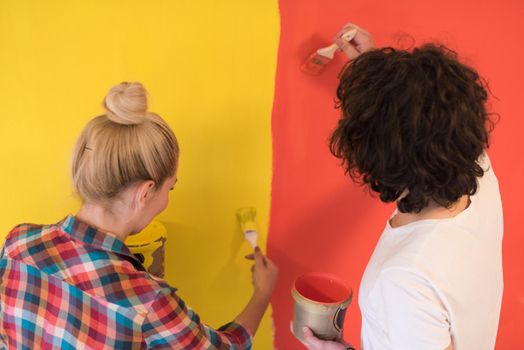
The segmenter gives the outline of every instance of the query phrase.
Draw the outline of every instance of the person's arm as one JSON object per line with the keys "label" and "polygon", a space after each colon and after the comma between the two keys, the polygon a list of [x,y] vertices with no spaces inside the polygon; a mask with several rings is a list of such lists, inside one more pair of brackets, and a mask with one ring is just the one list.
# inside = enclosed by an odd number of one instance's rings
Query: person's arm
{"label": "person's arm", "polygon": [[176,294],[176,288],[167,288],[161,291],[150,306],[142,326],[143,338],[149,349],[162,348],[176,348],[181,350],[198,349],[250,349],[253,337],[268,305],[275,281],[277,272],[275,265],[258,250],[254,255],[255,262],[253,272],[253,281],[255,288],[253,296],[245,308],[234,321],[223,326],[216,330],[202,323],[199,316]]}
{"label": "person's arm", "polygon": [[254,253],[246,257],[251,260],[254,260],[254,264],[252,268],[253,272],[253,278],[254,292],[252,297],[242,312],[236,317],[235,321],[248,329],[254,335],[270,302],[271,296],[273,292],[278,270],[274,263],[268,258],[263,256],[260,248],[256,247]]}
{"label": "person's arm", "polygon": [[198,349],[251,349],[252,335],[243,327],[233,322],[215,330],[201,322],[200,318],[176,293],[176,288],[165,288],[158,294],[153,303],[149,306],[147,314],[142,324],[142,332],[144,341],[148,349],[161,349],[174,348],[183,350]]}

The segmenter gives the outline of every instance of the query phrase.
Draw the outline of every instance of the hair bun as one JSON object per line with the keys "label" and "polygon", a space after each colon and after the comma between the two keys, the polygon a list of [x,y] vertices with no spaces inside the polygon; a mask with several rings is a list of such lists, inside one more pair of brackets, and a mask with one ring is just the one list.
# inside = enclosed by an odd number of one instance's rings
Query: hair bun
{"label": "hair bun", "polygon": [[123,82],[111,88],[104,100],[104,106],[108,119],[116,123],[126,125],[135,125],[143,123],[146,119],[147,107],[147,91],[141,83],[137,82]]}

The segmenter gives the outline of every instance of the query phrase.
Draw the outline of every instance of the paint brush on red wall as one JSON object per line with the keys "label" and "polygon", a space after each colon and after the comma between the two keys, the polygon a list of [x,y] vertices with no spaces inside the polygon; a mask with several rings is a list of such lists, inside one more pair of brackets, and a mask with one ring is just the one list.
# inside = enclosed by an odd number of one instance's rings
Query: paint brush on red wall
{"label": "paint brush on red wall", "polygon": [[[322,73],[326,66],[334,57],[335,53],[338,49],[338,46],[335,44],[330,45],[330,46],[319,49],[315,52],[302,64],[301,69],[305,73],[313,75],[318,75]],[[343,34],[341,37],[348,42],[352,40],[357,33],[357,29],[352,29]]]}

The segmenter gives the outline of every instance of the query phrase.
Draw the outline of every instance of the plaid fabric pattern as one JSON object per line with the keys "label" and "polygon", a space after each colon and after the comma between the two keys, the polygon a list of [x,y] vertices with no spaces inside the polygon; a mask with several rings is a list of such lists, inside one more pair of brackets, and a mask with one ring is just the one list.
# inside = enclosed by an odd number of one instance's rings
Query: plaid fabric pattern
{"label": "plaid fabric pattern", "polygon": [[148,273],[120,239],[109,233],[96,230],[70,215],[57,224],[45,226],[25,224],[18,226],[9,233],[1,253],[0,266],[0,349],[126,349],[251,349],[252,337],[245,328],[233,322],[215,330],[201,323],[199,316],[178,297],[176,290],[164,281]]}

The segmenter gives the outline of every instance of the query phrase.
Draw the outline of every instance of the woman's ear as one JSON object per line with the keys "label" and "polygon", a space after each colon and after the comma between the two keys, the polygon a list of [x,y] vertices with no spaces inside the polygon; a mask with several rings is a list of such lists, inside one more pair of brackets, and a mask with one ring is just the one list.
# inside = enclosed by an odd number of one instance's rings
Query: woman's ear
{"label": "woman's ear", "polygon": [[148,180],[143,182],[139,184],[136,190],[135,202],[137,206],[137,209],[140,209],[144,207],[152,197],[154,194],[155,182],[151,180]]}

